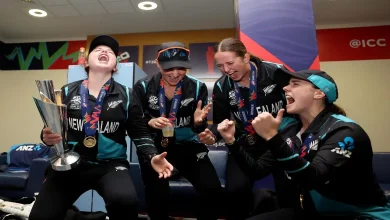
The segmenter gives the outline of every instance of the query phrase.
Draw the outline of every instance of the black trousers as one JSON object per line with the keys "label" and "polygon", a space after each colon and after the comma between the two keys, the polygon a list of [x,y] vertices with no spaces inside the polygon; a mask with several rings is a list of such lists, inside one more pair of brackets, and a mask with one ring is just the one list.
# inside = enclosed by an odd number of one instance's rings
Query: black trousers
{"label": "black trousers", "polygon": [[[215,220],[218,218],[217,214],[220,209],[218,208],[221,204],[223,192],[220,182],[215,169],[210,160],[207,154],[208,149],[205,145],[196,143],[187,143],[183,144],[177,144],[164,148],[159,147],[159,152],[167,151],[167,159],[194,187],[198,194],[197,219],[203,220],[206,219]],[[168,204],[170,191],[168,179],[159,179],[157,174],[153,169],[148,161],[144,160],[142,155],[138,153],[142,175],[145,187],[147,210],[149,217],[153,220],[169,219],[169,215],[168,212],[169,208]]]}
{"label": "black trousers", "polygon": [[83,193],[90,189],[94,189],[103,197],[110,220],[129,219],[137,219],[137,197],[135,189],[129,173],[129,163],[126,161],[112,161],[99,164],[90,164],[82,161],[76,168],[68,171],[55,171],[50,167],[45,181],[34,204],[29,217],[30,220],[59,220],[64,219],[68,210],[78,198]]}
{"label": "black trousers", "polygon": [[274,193],[271,191],[263,189],[258,189],[254,191],[254,210],[252,213],[251,217],[246,220],[271,220],[275,219],[292,220],[345,220],[366,220],[369,218],[361,218],[353,216],[325,216],[321,215],[313,210],[303,210],[298,207],[294,208],[281,208],[278,204]]}
{"label": "black trousers", "polygon": [[229,154],[226,167],[226,210],[227,216],[226,216],[228,220],[242,220],[248,218],[251,214],[253,207],[253,197],[252,190],[254,183],[242,170],[238,164],[233,156]]}

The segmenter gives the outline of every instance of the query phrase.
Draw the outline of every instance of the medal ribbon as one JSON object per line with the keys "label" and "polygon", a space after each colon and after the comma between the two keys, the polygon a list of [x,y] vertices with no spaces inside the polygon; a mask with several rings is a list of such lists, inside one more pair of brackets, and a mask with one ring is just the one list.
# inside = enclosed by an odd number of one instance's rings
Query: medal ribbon
{"label": "medal ribbon", "polygon": [[249,90],[250,94],[249,99],[249,113],[245,105],[244,101],[242,98],[239,90],[239,86],[237,82],[234,82],[234,87],[236,101],[238,108],[240,119],[244,124],[245,125],[244,129],[251,135],[255,134],[255,131],[251,123],[254,118],[256,117],[257,113],[256,107],[257,97],[257,85],[256,70],[255,66],[251,63],[250,64],[251,68],[250,79],[250,83]]}
{"label": "medal ribbon", "polygon": [[88,99],[89,95],[88,84],[88,80],[84,80],[81,85],[80,91],[81,99],[81,104],[82,116],[84,120],[84,131],[86,136],[95,136],[96,130],[98,125],[97,125],[99,120],[102,107],[104,98],[106,95],[111,83],[111,79],[109,79],[103,86],[100,91],[95,103],[93,110],[90,115],[88,112],[90,112],[88,106]]}
{"label": "medal ribbon", "polygon": [[305,139],[302,146],[301,145],[300,152],[300,156],[301,158],[305,157],[308,152],[310,148],[310,144],[314,138],[313,134],[309,134]]}
{"label": "medal ribbon", "polygon": [[[182,88],[183,80],[182,80],[177,84],[174,95],[169,114],[168,118],[171,122],[172,121],[176,119],[176,115],[179,108],[181,96],[182,94]],[[160,81],[159,100],[160,113],[161,117],[166,117],[166,109],[165,96],[164,83],[162,79]]]}

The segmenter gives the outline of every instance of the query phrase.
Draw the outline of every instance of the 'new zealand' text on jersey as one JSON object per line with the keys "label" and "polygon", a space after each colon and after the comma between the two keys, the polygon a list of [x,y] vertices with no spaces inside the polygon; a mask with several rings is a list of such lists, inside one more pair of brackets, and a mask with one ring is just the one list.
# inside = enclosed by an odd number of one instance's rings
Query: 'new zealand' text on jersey
{"label": "'new zealand' text on jersey", "polygon": [[[207,125],[207,121],[205,119],[202,126],[195,126],[193,116],[197,106],[198,101],[202,99],[202,109],[207,103],[207,98],[208,94],[206,84],[195,78],[185,75],[183,79],[182,90],[179,107],[176,115],[175,134],[176,141],[181,142],[185,141],[198,142],[197,134],[204,130]],[[151,119],[160,117],[160,111],[158,95],[159,94],[160,86],[161,72],[149,78],[145,78],[138,81],[134,87],[134,92],[136,93],[144,111],[147,122]],[[172,103],[165,95],[166,115],[169,115],[170,108]],[[161,130],[150,128],[153,135],[161,134]]]}
{"label": "'new zealand' text on jersey", "polygon": [[[262,112],[268,112],[276,116],[276,115],[280,109],[285,108],[286,103],[282,86],[277,84],[273,80],[275,71],[279,68],[285,68],[280,64],[278,64],[262,61],[253,57],[250,61],[254,62],[257,67],[257,97],[256,108],[258,115]],[[236,94],[234,90],[234,81],[225,75],[224,75],[216,81],[213,90],[213,127],[212,129],[214,134],[218,134],[216,127],[219,123],[226,119],[230,119],[232,114],[233,115],[239,129],[236,129],[236,138],[239,138],[244,132],[244,125],[240,118],[236,100]],[[244,87],[240,87],[240,93],[244,101],[246,109],[249,105],[249,88]],[[284,120],[284,123],[288,123],[292,120]]]}
{"label": "'new zealand' text on jersey", "polygon": [[[85,137],[84,125],[81,108],[81,103],[80,88],[82,81],[77,81],[66,85],[62,88],[63,96],[63,103],[67,106],[68,126],[68,143],[70,148],[80,154],[83,159],[91,161],[100,160],[104,160],[127,159],[127,146],[125,137],[128,134],[137,147],[144,153],[148,155],[157,152],[149,133],[147,127],[144,123],[142,109],[130,94],[130,89],[116,82],[112,78],[112,82],[104,99],[99,120],[97,126],[95,137],[97,141],[96,147],[88,148],[83,145],[83,141]],[[91,112],[96,101],[95,96],[89,95],[88,110]]]}
{"label": "'new zealand' text on jersey", "polygon": [[304,197],[303,204],[306,210],[314,210],[321,213],[336,213],[340,210],[358,213],[366,211],[367,207],[382,206],[386,203],[386,199],[373,174],[372,161],[373,154],[370,140],[367,134],[360,126],[350,119],[344,116],[331,113],[328,109],[324,109],[314,120],[302,135],[300,132],[302,125],[298,122],[289,125],[267,143],[270,150],[285,172],[287,178],[296,181],[300,187]]}
{"label": "'new zealand' text on jersey", "polygon": [[[295,208],[300,209],[303,205],[305,212],[315,215],[319,213],[323,215],[341,214],[346,213],[358,215],[371,209],[373,214],[382,209],[374,207],[382,207],[388,202],[383,192],[380,188],[373,174],[372,159],[373,154],[369,137],[361,127],[353,121],[345,116],[334,114],[325,108],[313,121],[305,131],[301,133],[302,124],[298,122],[289,124],[275,136],[263,144],[267,151],[260,155],[253,157],[246,152],[245,148],[238,144],[227,147],[246,174],[254,179],[261,179],[272,173],[279,205],[284,208]],[[300,205],[300,193],[304,197]]]}

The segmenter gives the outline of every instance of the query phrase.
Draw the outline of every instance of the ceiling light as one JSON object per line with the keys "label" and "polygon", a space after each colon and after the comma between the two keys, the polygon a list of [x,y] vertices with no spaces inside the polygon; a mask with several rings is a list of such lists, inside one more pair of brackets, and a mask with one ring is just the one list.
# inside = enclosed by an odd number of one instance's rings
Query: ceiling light
{"label": "ceiling light", "polygon": [[39,9],[30,9],[29,12],[30,15],[37,17],[45,17],[47,16],[47,12],[43,10]]}
{"label": "ceiling light", "polygon": [[138,5],[139,8],[143,10],[152,10],[157,8],[157,4],[155,2],[147,1],[143,1],[145,2],[140,2]]}

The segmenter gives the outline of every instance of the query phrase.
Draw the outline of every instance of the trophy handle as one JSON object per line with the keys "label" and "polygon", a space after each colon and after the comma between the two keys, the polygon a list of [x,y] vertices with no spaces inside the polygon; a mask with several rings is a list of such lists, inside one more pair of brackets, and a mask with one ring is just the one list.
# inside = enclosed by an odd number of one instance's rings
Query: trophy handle
{"label": "trophy handle", "polygon": [[51,103],[56,103],[54,88],[53,81],[51,80],[36,80],[36,84],[38,88],[39,93],[41,97],[41,100],[45,101],[47,99],[51,100]]}
{"label": "trophy handle", "polygon": [[46,95],[41,92],[38,94],[40,94],[41,100],[47,103],[54,104],[56,103],[53,103],[51,99],[46,96]]}
{"label": "trophy handle", "polygon": [[55,96],[55,98],[56,102],[54,102],[58,105],[62,105],[62,90],[58,89],[54,90]]}

